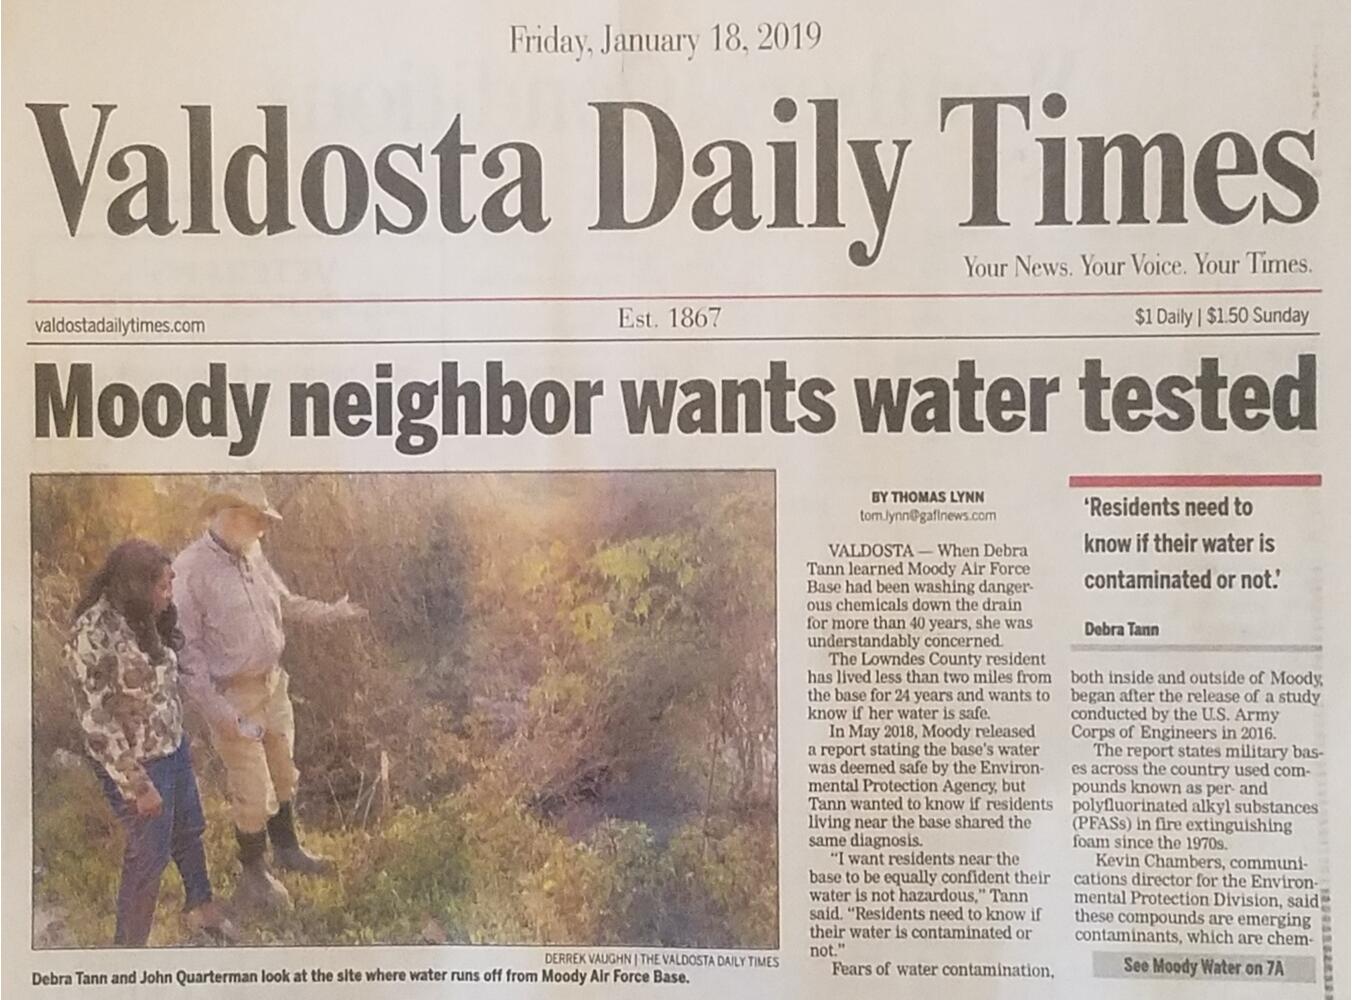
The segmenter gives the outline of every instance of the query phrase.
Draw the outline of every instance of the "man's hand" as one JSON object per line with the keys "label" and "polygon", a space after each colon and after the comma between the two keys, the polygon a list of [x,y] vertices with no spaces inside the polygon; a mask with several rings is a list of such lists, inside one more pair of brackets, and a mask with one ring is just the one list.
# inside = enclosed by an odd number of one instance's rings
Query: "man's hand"
{"label": "man's hand", "polygon": [[368,617],[369,613],[367,609],[351,600],[346,593],[341,599],[333,604],[334,612],[340,620],[354,620]]}
{"label": "man's hand", "polygon": [[264,733],[264,729],[261,724],[239,717],[236,721],[237,732],[242,738],[253,741],[260,741],[263,737]]}
{"label": "man's hand", "polygon": [[152,785],[137,795],[134,800],[137,815],[144,818],[149,818],[157,816],[162,812],[163,804],[162,799],[156,788]]}

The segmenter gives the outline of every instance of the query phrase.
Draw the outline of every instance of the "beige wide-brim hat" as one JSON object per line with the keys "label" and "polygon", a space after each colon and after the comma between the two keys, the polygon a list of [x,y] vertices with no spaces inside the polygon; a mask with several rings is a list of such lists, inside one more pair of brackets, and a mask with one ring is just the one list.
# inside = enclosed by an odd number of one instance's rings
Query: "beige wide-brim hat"
{"label": "beige wide-brim hat", "polygon": [[201,504],[201,512],[204,517],[213,517],[222,510],[235,507],[247,507],[271,520],[282,521],[282,516],[269,502],[260,479],[255,476],[235,477],[224,477],[213,481],[208,488],[208,494]]}

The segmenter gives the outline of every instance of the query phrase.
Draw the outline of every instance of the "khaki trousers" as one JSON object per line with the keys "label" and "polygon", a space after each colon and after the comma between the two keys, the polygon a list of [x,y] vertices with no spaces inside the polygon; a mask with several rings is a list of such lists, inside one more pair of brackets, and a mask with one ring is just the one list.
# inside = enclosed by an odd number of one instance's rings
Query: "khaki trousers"
{"label": "khaki trousers", "polygon": [[246,834],[263,831],[270,816],[276,813],[280,803],[290,801],[294,794],[299,775],[293,761],[294,725],[292,706],[288,694],[288,674],[279,667],[264,674],[241,678],[222,688],[221,692],[242,719],[261,726],[264,734],[261,740],[245,739],[230,723],[210,726],[213,746],[225,764],[233,820],[237,828]]}

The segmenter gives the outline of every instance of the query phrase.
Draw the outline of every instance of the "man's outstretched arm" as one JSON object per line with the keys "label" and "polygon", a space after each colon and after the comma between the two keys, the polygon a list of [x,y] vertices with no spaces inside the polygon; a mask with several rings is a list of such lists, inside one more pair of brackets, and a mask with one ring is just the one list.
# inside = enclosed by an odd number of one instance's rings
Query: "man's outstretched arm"
{"label": "man's outstretched arm", "polygon": [[293,593],[268,562],[264,562],[263,566],[279,596],[284,617],[288,620],[305,623],[326,624],[366,617],[367,611],[362,606],[350,601],[346,595],[341,600],[334,602],[325,602]]}

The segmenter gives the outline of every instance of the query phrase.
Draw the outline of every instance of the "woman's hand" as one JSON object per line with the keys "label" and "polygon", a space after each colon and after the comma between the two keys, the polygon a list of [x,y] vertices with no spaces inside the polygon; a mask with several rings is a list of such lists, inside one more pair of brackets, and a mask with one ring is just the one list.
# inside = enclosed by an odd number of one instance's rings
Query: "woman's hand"
{"label": "woman's hand", "polygon": [[239,717],[236,721],[236,726],[239,736],[245,739],[255,741],[261,741],[264,734],[264,729],[261,724]]}
{"label": "woman's hand", "polygon": [[152,785],[137,795],[134,801],[137,815],[144,818],[149,818],[157,816],[162,812],[163,804],[162,799],[156,788]]}

